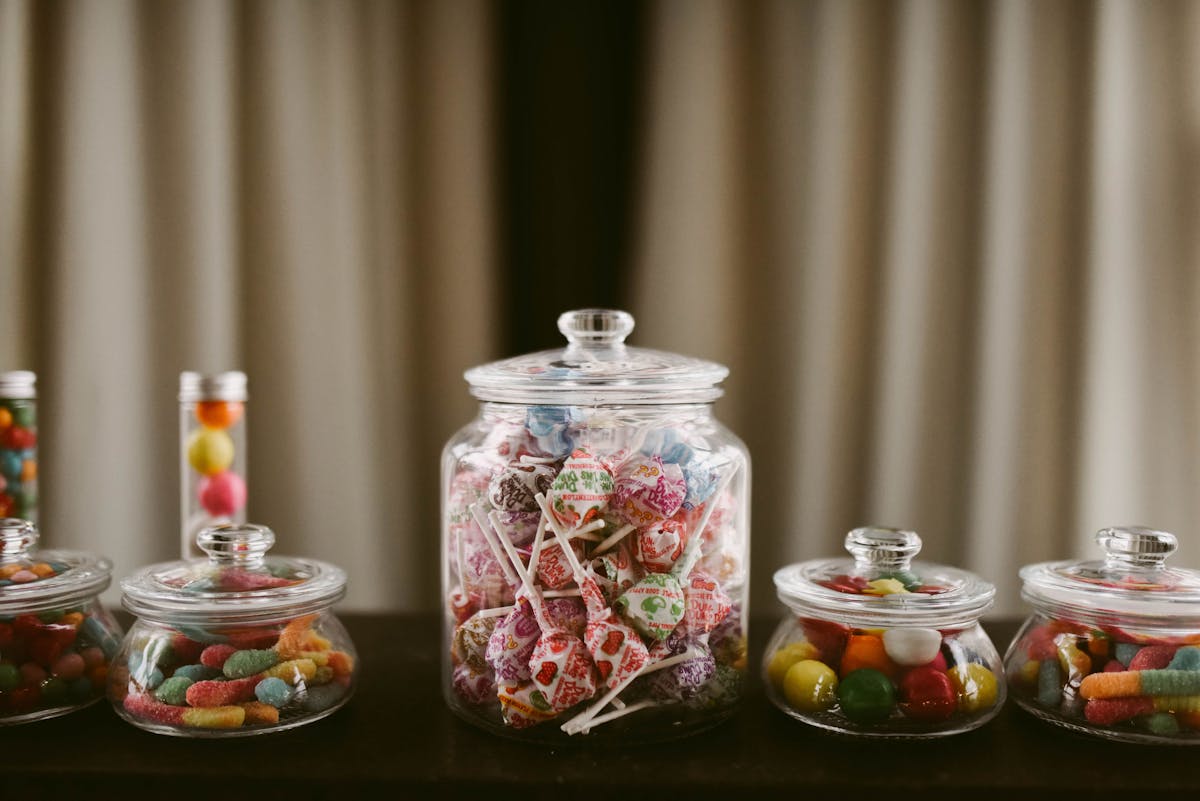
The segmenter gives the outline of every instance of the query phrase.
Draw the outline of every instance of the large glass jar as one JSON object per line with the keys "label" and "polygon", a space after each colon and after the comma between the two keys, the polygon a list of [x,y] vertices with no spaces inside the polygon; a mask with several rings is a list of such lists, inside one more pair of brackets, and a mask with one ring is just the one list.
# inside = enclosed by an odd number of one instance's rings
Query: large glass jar
{"label": "large glass jar", "polygon": [[585,310],[565,313],[558,321],[568,347],[488,364],[465,373],[473,394],[483,402],[478,417],[454,436],[444,449],[442,467],[442,584],[444,592],[444,694],[452,710],[470,722],[499,733],[550,741],[575,735],[630,741],[683,735],[713,725],[736,711],[745,673],[750,466],[745,446],[713,417],[711,405],[728,370],[715,363],[624,345],[634,319],[620,311]]}
{"label": "large glass jar", "polygon": [[103,698],[109,663],[120,643],[121,629],[97,598],[111,582],[111,563],[106,559],[84,552],[61,550],[35,550],[40,534],[28,520],[0,518],[0,726],[59,716],[88,705]]}
{"label": "large glass jar", "polygon": [[136,726],[158,733],[192,737],[222,737],[256,735],[289,729],[330,715],[348,701],[357,683],[357,657],[349,636],[330,608],[345,595],[346,577],[342,569],[317,560],[265,555],[275,541],[270,528],[248,524],[228,524],[207,529],[198,535],[198,546],[209,557],[151,565],[122,581],[124,607],[137,616],[110,669],[109,695],[119,715]]}
{"label": "large glass jar", "polygon": [[1174,535],[1141,527],[1103,528],[1095,537],[1105,554],[1102,560],[1052,562],[1029,565],[1022,569],[1023,596],[1035,609],[1009,647],[1005,662],[1014,697],[1020,706],[1036,716],[1066,728],[1116,740],[1153,743],[1200,744],[1200,572],[1168,566],[1165,562],[1178,545]]}
{"label": "large glass jar", "polygon": [[922,545],[914,532],[882,528],[858,528],[846,535],[846,548],[855,558],[815,560],[786,566],[774,574],[779,598],[791,610],[772,636],[764,658],[764,677],[772,703],[793,717],[825,730],[855,735],[894,738],[928,738],[955,734],[979,727],[998,714],[1006,695],[1000,656],[977,620],[991,605],[995,588],[970,572],[934,564],[911,561]]}

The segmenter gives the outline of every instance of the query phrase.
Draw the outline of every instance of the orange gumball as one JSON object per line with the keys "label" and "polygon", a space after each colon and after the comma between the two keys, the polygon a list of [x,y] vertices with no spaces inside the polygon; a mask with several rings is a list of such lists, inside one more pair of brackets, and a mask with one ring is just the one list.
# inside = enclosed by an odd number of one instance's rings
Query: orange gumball
{"label": "orange gumball", "polygon": [[37,478],[37,462],[32,459],[27,459],[22,463],[20,477],[22,482],[31,482]]}
{"label": "orange gumball", "polygon": [[0,430],[5,430],[11,427],[13,420],[12,412],[7,407],[0,407]]}
{"label": "orange gumball", "polygon": [[198,421],[206,427],[216,429],[224,429],[234,425],[240,420],[244,412],[244,404],[240,402],[214,401],[200,401],[196,407],[195,414]]}
{"label": "orange gumball", "polygon": [[887,655],[882,638],[871,634],[861,634],[849,636],[840,665],[840,676],[844,677],[854,671],[865,668],[877,670],[892,678],[898,674],[899,668]]}

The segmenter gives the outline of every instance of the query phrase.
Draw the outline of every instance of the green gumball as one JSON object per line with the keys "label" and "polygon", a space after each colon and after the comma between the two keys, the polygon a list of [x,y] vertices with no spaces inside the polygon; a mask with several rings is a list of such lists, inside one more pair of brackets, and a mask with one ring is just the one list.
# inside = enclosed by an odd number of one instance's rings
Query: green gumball
{"label": "green gumball", "polygon": [[890,679],[882,672],[867,667],[849,673],[838,683],[837,694],[841,710],[848,719],[857,723],[874,723],[888,718],[895,707],[896,697],[895,689]]}

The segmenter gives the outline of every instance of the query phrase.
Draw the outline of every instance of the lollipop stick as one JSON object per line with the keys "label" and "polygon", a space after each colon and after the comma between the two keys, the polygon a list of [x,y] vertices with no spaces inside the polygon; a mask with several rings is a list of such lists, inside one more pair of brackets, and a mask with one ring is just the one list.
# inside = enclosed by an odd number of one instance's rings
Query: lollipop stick
{"label": "lollipop stick", "polygon": [[578,733],[585,734],[589,733],[592,727],[605,723],[647,708],[661,705],[660,702],[653,699],[646,699],[623,707],[617,710],[595,718],[586,722],[585,726],[572,733]]}
{"label": "lollipop stick", "polygon": [[498,537],[492,529],[485,515],[480,509],[478,503],[470,506],[470,512],[476,523],[483,533],[484,538],[503,571],[510,584],[514,585],[522,583],[503,555],[497,542]]}
{"label": "lollipop stick", "polygon": [[496,536],[507,554],[514,570],[518,573],[533,606],[534,612],[540,627],[545,630],[550,628],[544,612],[542,596],[532,580],[529,573],[499,520],[499,512],[493,511],[490,516],[490,521],[495,526]]}
{"label": "lollipop stick", "polygon": [[538,493],[534,498],[543,512],[543,520],[548,525],[570,565],[576,582],[581,583],[583,576],[583,569],[574,553],[567,536],[563,531],[559,522],[553,515],[548,501],[543,493]]}
{"label": "lollipop stick", "polygon": [[460,528],[457,532],[456,539],[456,547],[457,569],[459,585],[465,597],[468,591],[466,582],[465,563],[464,529]]}
{"label": "lollipop stick", "polygon": [[609,550],[622,540],[626,536],[637,528],[631,524],[626,524],[607,538],[603,540],[592,550],[593,556],[603,554]]}
{"label": "lollipop stick", "polygon": [[677,562],[678,574],[681,580],[687,577],[693,567],[700,560],[702,534],[718,504],[721,496],[737,472],[736,466],[730,472],[723,477],[707,504],[704,512],[690,537],[683,553]]}
{"label": "lollipop stick", "polygon": [[546,523],[544,518],[540,518],[537,530],[531,552],[529,563],[531,569],[538,564],[541,552],[543,548]]}
{"label": "lollipop stick", "polygon": [[638,677],[660,670],[668,668],[685,661],[696,658],[701,652],[696,649],[690,648],[683,653],[675,656],[665,658],[653,663],[648,663],[643,669],[628,676],[580,714],[564,723],[560,728],[569,734],[579,733],[594,723],[595,716],[604,710],[609,703],[614,701],[621,692]]}

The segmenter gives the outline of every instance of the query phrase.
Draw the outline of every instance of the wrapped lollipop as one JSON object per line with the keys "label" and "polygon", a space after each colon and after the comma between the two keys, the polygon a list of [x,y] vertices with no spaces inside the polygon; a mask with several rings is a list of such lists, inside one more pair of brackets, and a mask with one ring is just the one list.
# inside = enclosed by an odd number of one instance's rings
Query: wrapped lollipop
{"label": "wrapped lollipop", "polygon": [[647,649],[635,631],[620,621],[608,606],[593,576],[585,572],[570,548],[566,547],[567,540],[544,495],[538,495],[537,501],[544,513],[554,536],[564,548],[563,552],[569,555],[573,575],[582,592],[582,597],[587,610],[588,621],[584,641],[602,679],[610,689],[642,669],[647,657]]}
{"label": "wrapped lollipop", "polygon": [[726,619],[732,608],[731,599],[718,582],[699,568],[691,573],[684,585],[686,607],[685,612],[685,621],[689,631],[704,633],[711,632]]}
{"label": "wrapped lollipop", "polygon": [[681,507],[687,492],[686,483],[681,469],[677,464],[664,463],[659,456],[645,456],[638,454],[625,461],[616,475],[613,499],[616,511],[626,522],[636,526],[645,526],[660,522],[674,516]]}
{"label": "wrapped lollipop", "polygon": [[536,494],[548,491],[555,479],[557,472],[549,460],[526,456],[510,462],[491,479],[488,488],[488,497],[494,509],[503,512],[537,512],[537,505],[533,498]]}
{"label": "wrapped lollipop", "polygon": [[682,702],[695,697],[716,672],[716,662],[702,635],[698,636],[686,630],[686,626],[681,626],[670,638],[655,645],[655,661],[660,663],[669,657],[683,655],[688,657],[667,669],[656,672],[648,679],[648,688],[652,697],[665,702]]}
{"label": "wrapped lollipop", "polygon": [[[515,548],[503,532],[495,536],[506,551],[512,567],[518,574],[541,631],[529,660],[529,667],[534,685],[540,690],[549,706],[556,711],[563,711],[593,696],[596,691],[595,668],[582,640],[568,631],[556,627],[546,612],[545,603],[539,590],[532,580]],[[492,524],[499,518],[493,511]]]}

